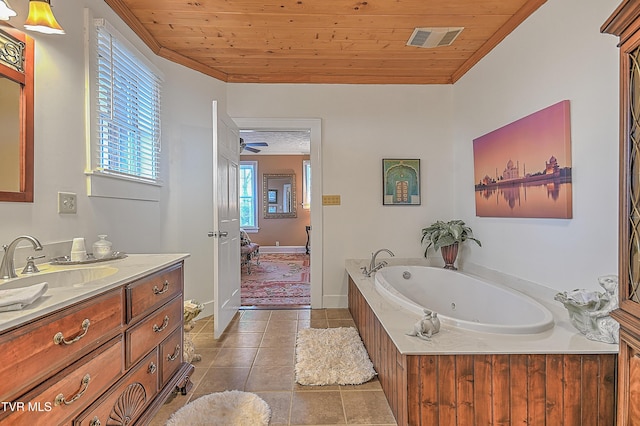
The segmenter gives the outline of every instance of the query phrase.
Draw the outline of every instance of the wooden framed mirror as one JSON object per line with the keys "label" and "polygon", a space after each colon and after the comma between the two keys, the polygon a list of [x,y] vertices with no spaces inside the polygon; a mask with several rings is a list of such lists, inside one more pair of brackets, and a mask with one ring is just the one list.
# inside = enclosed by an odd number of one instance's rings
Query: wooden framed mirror
{"label": "wooden framed mirror", "polygon": [[0,25],[0,187],[0,201],[19,202],[33,202],[34,178],[34,88],[33,84],[34,68],[34,42],[29,36],[9,26]]}
{"label": "wooden framed mirror", "polygon": [[263,174],[263,218],[297,218],[296,203],[296,197],[295,174]]}

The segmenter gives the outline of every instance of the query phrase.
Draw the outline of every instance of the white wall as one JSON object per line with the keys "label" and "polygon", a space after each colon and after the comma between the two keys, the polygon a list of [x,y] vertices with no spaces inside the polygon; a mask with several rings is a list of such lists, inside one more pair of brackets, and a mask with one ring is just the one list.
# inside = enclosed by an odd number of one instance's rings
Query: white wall
{"label": "white wall", "polygon": [[[212,136],[211,101],[217,98],[226,109],[226,92],[224,83],[154,56],[102,0],[57,1],[54,10],[58,20],[67,33],[62,36],[48,36],[30,32],[36,44],[35,92],[35,191],[33,203],[14,203],[0,202],[0,244],[6,244],[20,234],[34,235],[44,244],[68,240],[76,236],[85,237],[90,245],[100,233],[107,233],[116,250],[132,253],[161,252],[187,252],[193,255],[187,260],[185,297],[206,301],[212,299],[211,263],[212,245],[205,235],[212,225],[210,205],[201,206],[211,197],[211,144]],[[85,6],[90,8],[96,17],[106,18],[157,65],[164,75],[162,130],[163,134],[162,147],[165,161],[165,182],[159,202],[150,202],[88,197],[84,173],[85,165],[85,98],[83,14]],[[75,192],[78,196],[78,213],[74,215],[58,215],[57,210],[57,191]],[[27,14],[27,2],[12,2],[20,16],[11,20],[13,25],[21,27]]]}
{"label": "white wall", "polygon": [[[550,0],[536,12],[458,82],[454,86],[454,141],[456,162],[454,212],[472,226],[474,233],[483,243],[482,248],[468,246],[464,255],[466,260],[560,290],[579,288],[598,288],[596,277],[617,272],[618,152],[618,53],[616,37],[599,33],[599,28],[618,5],[618,0]],[[573,178],[573,218],[568,220],[484,218],[475,217],[472,140],[491,131],[565,99],[570,100],[571,116]]]}
{"label": "white wall", "polygon": [[[294,85],[228,84],[228,114],[233,117],[308,118],[322,118],[322,130],[323,194],[341,195],[341,206],[311,206],[323,209],[323,296],[325,306],[346,305],[347,281],[344,265],[347,258],[368,258],[373,251],[385,246],[401,257],[418,257],[422,255],[420,245],[421,229],[434,219],[449,217],[452,211],[451,191],[453,183],[453,152],[451,144],[452,86],[370,85]],[[382,158],[420,158],[422,173],[422,206],[382,206]]]}
{"label": "white wall", "polygon": [[[86,197],[84,170],[84,107],[83,6],[88,5],[97,16],[105,17],[144,52],[150,53],[102,0],[57,1],[54,12],[67,32],[65,36],[34,35],[36,42],[35,172],[35,203],[0,203],[0,243],[9,243],[16,235],[33,234],[44,243],[70,240],[74,236],[85,236],[91,243],[98,233],[106,233],[116,249],[131,252],[189,252],[193,256],[187,260],[186,297],[209,302],[211,291],[211,243],[205,233],[211,229],[211,147],[211,100],[218,99],[231,117],[322,118],[323,194],[341,194],[343,205],[322,207],[324,215],[324,297],[332,304],[346,304],[347,278],[343,267],[346,258],[365,258],[378,248],[387,247],[403,258],[421,256],[420,229],[435,220],[456,217],[467,220],[483,243],[483,248],[467,246],[462,259],[559,289],[596,286],[596,276],[617,271],[617,127],[618,101],[617,50],[615,37],[599,34],[599,28],[619,0],[590,0],[587,8],[580,0],[550,0],[454,86],[376,85],[276,85],[226,84],[148,54],[164,74],[163,149],[167,174],[160,203]],[[471,139],[561,100],[571,99],[574,181],[574,219],[552,220],[478,218],[474,217]],[[413,207],[381,206],[381,160],[385,158],[420,158],[422,162],[422,205]],[[78,193],[78,215],[57,215],[56,198],[58,190]],[[13,3],[23,20],[26,15],[26,2]]]}
{"label": "white wall", "polygon": [[[578,0],[550,0],[454,86],[333,86],[228,84],[229,112],[230,116],[269,117],[320,117],[323,121],[323,194],[342,194],[342,206],[324,208],[324,296],[346,295],[346,279],[342,267],[344,259],[368,257],[370,252],[386,246],[401,256],[420,256],[419,235],[422,227],[437,219],[461,218],[472,226],[483,247],[465,246],[461,252],[461,266],[467,261],[560,290],[568,290],[578,287],[597,288],[597,276],[617,272],[618,73],[616,39],[599,33],[600,26],[617,5],[618,0],[590,1],[588,7]],[[573,220],[475,218],[472,139],[564,99],[571,99],[573,176]],[[386,157],[420,157],[423,162],[423,204],[419,207],[382,207],[380,199],[380,160]]]}

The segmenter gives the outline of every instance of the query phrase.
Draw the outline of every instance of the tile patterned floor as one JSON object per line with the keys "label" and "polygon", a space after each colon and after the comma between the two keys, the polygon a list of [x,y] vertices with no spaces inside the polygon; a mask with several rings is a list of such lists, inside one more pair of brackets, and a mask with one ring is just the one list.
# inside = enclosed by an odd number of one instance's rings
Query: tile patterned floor
{"label": "tile patterned floor", "polygon": [[397,425],[376,377],[366,384],[354,386],[302,386],[296,383],[294,370],[296,332],[302,328],[318,328],[355,326],[347,309],[293,310],[242,310],[219,340],[213,339],[213,321],[211,317],[198,320],[192,334],[197,353],[202,354],[202,361],[194,362],[195,370],[192,380],[195,386],[187,396],[179,395],[167,402],[152,420],[151,426],[162,426],[172,413],[187,403],[209,393],[235,389],[255,393],[268,403],[272,412],[271,425],[326,425],[347,424],[370,425]]}

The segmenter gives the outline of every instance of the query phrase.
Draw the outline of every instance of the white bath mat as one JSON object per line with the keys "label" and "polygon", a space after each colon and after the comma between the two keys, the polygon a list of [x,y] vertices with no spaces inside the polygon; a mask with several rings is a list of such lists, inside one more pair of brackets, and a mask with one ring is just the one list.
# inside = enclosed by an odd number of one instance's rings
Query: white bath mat
{"label": "white bath mat", "polygon": [[300,330],[297,335],[296,350],[296,363],[295,368],[296,382],[302,385],[353,385],[367,382],[376,375],[375,371],[360,337],[356,329],[352,327],[317,329],[312,328]]}
{"label": "white bath mat", "polygon": [[233,390],[205,395],[189,403],[174,413],[167,422],[165,426],[182,426],[186,425],[193,426],[265,426],[269,424],[271,412],[267,403],[255,394]]}

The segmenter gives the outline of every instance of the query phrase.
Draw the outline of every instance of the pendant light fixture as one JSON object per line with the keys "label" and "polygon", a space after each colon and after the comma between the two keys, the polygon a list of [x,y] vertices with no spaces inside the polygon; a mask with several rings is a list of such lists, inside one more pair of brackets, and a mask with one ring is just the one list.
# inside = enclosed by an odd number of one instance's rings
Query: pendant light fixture
{"label": "pendant light fixture", "polygon": [[[29,5],[29,13],[26,21],[24,25],[25,29],[39,32],[47,34],[66,34],[56,20],[51,9],[50,0],[30,0]],[[1,2],[5,0],[0,0]]]}
{"label": "pendant light fixture", "polygon": [[8,1],[9,0],[0,0],[0,20],[8,20],[12,17],[17,15],[17,14],[11,7]]}

